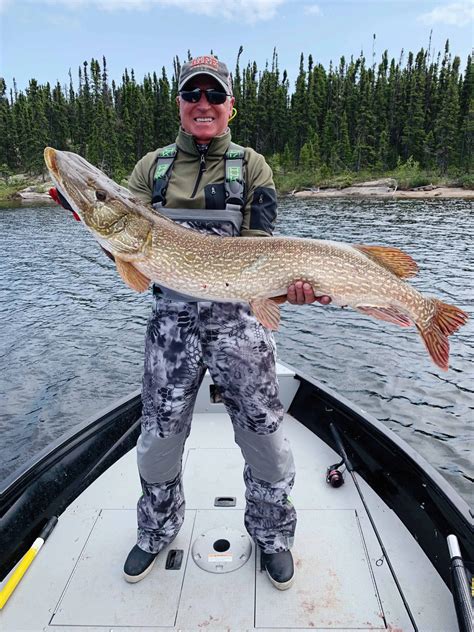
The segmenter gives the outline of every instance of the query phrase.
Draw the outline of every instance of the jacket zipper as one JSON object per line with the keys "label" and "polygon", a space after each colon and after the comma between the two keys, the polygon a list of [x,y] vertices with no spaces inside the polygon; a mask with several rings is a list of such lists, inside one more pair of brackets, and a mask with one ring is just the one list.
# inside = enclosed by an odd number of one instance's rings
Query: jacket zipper
{"label": "jacket zipper", "polygon": [[198,175],[195,184],[193,192],[190,198],[194,198],[195,196],[203,174],[206,170],[206,164],[205,157],[206,153],[205,151],[200,153],[200,162]]}

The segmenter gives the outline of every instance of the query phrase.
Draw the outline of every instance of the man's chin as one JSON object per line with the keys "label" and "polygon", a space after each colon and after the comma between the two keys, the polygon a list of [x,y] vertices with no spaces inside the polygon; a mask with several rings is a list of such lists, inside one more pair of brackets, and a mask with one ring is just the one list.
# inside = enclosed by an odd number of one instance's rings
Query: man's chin
{"label": "man's chin", "polygon": [[197,139],[201,139],[204,141],[208,142],[215,136],[219,135],[219,131],[213,123],[209,124],[197,124],[193,125],[192,131],[192,135]]}

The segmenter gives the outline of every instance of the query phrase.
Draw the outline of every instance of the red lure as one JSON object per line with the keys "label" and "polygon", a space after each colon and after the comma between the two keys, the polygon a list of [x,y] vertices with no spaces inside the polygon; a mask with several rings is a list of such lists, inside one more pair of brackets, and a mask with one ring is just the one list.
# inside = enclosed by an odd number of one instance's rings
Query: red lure
{"label": "red lure", "polygon": [[[52,187],[48,192],[50,196],[56,203],[64,208],[65,208],[63,205],[58,192],[56,188]],[[74,210],[70,209],[74,217],[77,221],[81,221],[80,217],[79,216]]]}

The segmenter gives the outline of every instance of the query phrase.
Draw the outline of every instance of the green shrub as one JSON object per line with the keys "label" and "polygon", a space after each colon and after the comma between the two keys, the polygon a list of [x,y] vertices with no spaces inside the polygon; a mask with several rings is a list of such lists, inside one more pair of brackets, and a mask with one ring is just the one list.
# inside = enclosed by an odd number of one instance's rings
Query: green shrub
{"label": "green shrub", "polygon": [[462,187],[466,189],[473,190],[474,188],[474,173],[466,173],[468,174],[464,174],[457,178],[456,183],[457,185]]}

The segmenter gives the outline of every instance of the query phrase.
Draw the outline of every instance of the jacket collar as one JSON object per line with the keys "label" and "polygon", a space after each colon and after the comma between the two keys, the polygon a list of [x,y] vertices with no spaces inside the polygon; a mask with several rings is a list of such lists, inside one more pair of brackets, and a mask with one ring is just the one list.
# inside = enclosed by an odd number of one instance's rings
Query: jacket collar
{"label": "jacket collar", "polygon": [[[224,134],[212,138],[210,142],[206,153],[206,157],[221,157],[228,150],[231,140],[231,133],[228,128]],[[199,156],[200,153],[196,144],[194,137],[180,128],[176,141],[177,146],[179,150],[189,154]]]}

